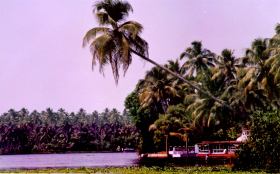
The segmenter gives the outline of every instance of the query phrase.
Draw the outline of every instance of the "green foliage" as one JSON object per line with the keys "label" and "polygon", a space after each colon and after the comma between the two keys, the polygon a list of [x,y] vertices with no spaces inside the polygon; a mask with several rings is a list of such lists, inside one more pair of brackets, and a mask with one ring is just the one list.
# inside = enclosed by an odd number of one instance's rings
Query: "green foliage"
{"label": "green foliage", "polygon": [[246,169],[250,169],[254,168],[263,169],[270,171],[276,171],[280,172],[280,165],[279,167],[280,161],[280,112],[278,109],[277,111],[265,112],[255,112],[252,116],[251,129],[251,133],[250,138],[248,142],[242,146],[242,150],[239,153],[239,157],[236,166],[236,168]]}
{"label": "green foliage", "polygon": [[[262,39],[258,38],[253,41],[251,47],[247,49],[243,57],[236,57],[231,49],[224,49],[220,55],[202,47],[202,43],[197,41],[192,42],[190,46],[180,55],[181,60],[176,62],[170,61],[164,66],[170,69],[186,79],[196,87],[194,87],[177,76],[175,77],[167,73],[168,71],[155,66],[146,74],[145,78],[140,80],[136,87],[134,95],[138,94],[138,111],[146,108],[152,116],[154,122],[138,122],[138,127],[142,127],[145,123],[145,130],[150,124],[150,131],[144,131],[154,137],[153,140],[159,149],[164,149],[164,137],[174,131],[174,132],[184,136],[185,132],[179,132],[180,128],[188,128],[193,136],[191,141],[195,142],[205,140],[232,140],[236,139],[241,131],[241,127],[246,127],[252,113],[257,110],[266,111],[280,108],[280,71],[279,67],[280,63],[280,46],[279,23],[276,28],[276,34],[271,38]],[[170,112],[171,109],[179,105],[188,117],[188,124],[184,123],[183,117],[178,119],[176,112]],[[147,117],[147,115],[135,114],[131,114],[140,121],[142,117]],[[169,144],[180,142],[179,139]],[[216,99],[220,99],[226,103],[220,102]],[[183,123],[178,126],[177,122]]]}
{"label": "green foliage", "polygon": [[49,108],[47,110],[40,113],[36,111],[30,113],[25,109],[19,110],[21,111],[10,110],[0,116],[0,154],[29,153],[44,153],[74,151],[115,151],[118,149],[128,147],[133,148],[137,148],[139,134],[137,130],[125,113],[121,114],[115,109],[110,110],[106,109],[101,114],[96,111],[90,114],[81,108],[77,113],[68,113],[61,109],[55,112]]}
{"label": "green foliage", "polygon": [[186,141],[185,143],[187,137],[191,136],[188,131],[185,130],[190,127],[191,127],[191,116],[189,112],[187,110],[182,104],[177,104],[179,105],[173,105],[169,106],[167,111],[166,114],[161,114],[158,119],[154,122],[154,129],[150,131],[154,131],[154,141],[157,146],[158,151],[162,151],[165,150],[165,135],[168,135],[169,144],[173,146],[181,146],[186,144]]}
{"label": "green foliage", "polygon": [[[163,149],[164,136],[169,138],[170,134],[186,139],[193,135],[194,141],[205,140],[226,140],[235,139],[238,134],[238,130],[250,121],[249,115],[257,110],[266,111],[280,107],[280,58],[280,46],[279,23],[276,28],[276,33],[272,38],[262,39],[255,39],[243,57],[236,58],[231,49],[225,49],[218,55],[203,47],[201,41],[195,41],[180,55],[181,61],[170,61],[165,65],[160,65],[148,57],[148,44],[140,36],[143,29],[142,25],[134,21],[123,22],[132,10],[130,4],[125,1],[113,0],[103,0],[95,4],[95,14],[100,25],[88,31],[84,38],[84,44],[89,44],[93,57],[93,66],[97,61],[102,72],[105,65],[110,63],[116,83],[118,79],[120,66],[126,72],[132,60],[132,53],[156,66],[146,73],[145,78],[140,80],[135,89],[126,99],[125,103],[128,114],[134,121],[141,134],[141,148],[143,152]],[[274,165],[273,160],[262,156],[260,158],[265,161],[266,165]],[[275,139],[262,137],[265,142],[258,142],[261,144],[267,142],[273,144]],[[258,149],[263,151],[268,149]],[[261,159],[256,162],[261,163]],[[176,140],[175,143],[181,140]]]}
{"label": "green foliage", "polygon": [[10,173],[8,172],[19,173],[83,173],[104,174],[191,174],[195,173],[204,174],[223,174],[227,173],[246,174],[250,174],[252,173],[257,174],[266,173],[264,172],[237,172],[231,171],[231,169],[224,167],[171,167],[166,167],[162,168],[156,167],[128,167],[126,168],[86,168],[68,169],[70,168],[62,169],[51,169],[29,170],[20,170],[4,171],[0,171],[1,172]]}
{"label": "green foliage", "polygon": [[125,105],[128,115],[133,121],[140,132],[141,141],[139,145],[140,152],[151,152],[155,150],[154,147],[153,136],[154,135],[149,132],[149,126],[158,118],[157,114],[153,115],[151,110],[147,108],[143,108],[140,106],[140,102],[138,96],[136,92],[132,92],[129,96],[127,96],[125,101]]}

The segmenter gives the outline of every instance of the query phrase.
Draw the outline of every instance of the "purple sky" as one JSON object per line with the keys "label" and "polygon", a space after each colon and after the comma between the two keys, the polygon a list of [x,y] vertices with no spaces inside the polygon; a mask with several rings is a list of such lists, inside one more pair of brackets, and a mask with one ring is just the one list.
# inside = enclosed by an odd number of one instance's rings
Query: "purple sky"
{"label": "purple sky", "polygon": [[[50,107],[56,110],[61,107],[69,111],[78,111],[79,108],[83,108],[90,112],[94,110],[102,111],[105,107],[123,110],[125,97],[133,90],[137,82],[151,66],[135,56],[133,62],[124,78],[120,78],[118,87],[114,83],[110,68],[107,68],[104,78],[97,70],[91,72],[91,56],[88,48],[82,48],[82,38],[86,31],[92,27],[97,26],[92,11],[93,0],[0,0],[0,7],[0,114],[11,108],[18,110],[25,106],[31,111],[35,109],[40,111]],[[269,37],[273,35],[276,23],[280,21],[280,0],[178,0],[174,1],[168,0],[129,0],[135,11],[129,18],[143,24],[144,28],[143,38],[147,40],[150,46],[150,57],[161,63],[165,63],[168,59],[177,58],[184,49],[194,40],[201,40],[206,48],[218,53],[225,48],[234,49],[237,55],[242,55],[245,49],[250,46],[251,41],[258,37]]]}

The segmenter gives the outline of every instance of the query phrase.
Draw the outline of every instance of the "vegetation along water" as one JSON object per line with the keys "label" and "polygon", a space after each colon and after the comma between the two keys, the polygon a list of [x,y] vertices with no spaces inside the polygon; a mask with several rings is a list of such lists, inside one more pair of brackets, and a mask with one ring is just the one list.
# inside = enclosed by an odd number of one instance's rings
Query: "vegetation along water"
{"label": "vegetation along water", "polygon": [[125,112],[122,114],[115,109],[105,109],[104,112],[99,113],[96,111],[88,114],[85,110],[81,109],[76,113],[68,113],[64,110],[60,109],[56,112],[49,108],[44,111],[40,112],[35,111],[31,112],[24,108],[19,111],[16,111],[12,109],[0,116],[0,154],[14,154],[37,153],[79,152],[106,151],[121,151],[125,148],[135,148],[139,142],[138,136],[139,132],[133,124]]}
{"label": "vegetation along water", "polygon": [[153,167],[148,168],[146,167],[139,167],[117,168],[83,168],[71,169],[67,168],[63,169],[54,169],[32,170],[14,170],[10,171],[8,170],[4,171],[0,171],[1,172],[25,173],[78,173],[109,174],[190,174],[194,173],[205,174],[223,174],[227,173],[246,174],[252,174],[250,173],[259,174],[264,173],[266,172],[255,171],[251,172],[233,171],[228,168],[217,166],[219,167],[186,167],[182,168],[176,167],[177,168],[171,167],[167,167],[163,168]]}
{"label": "vegetation along water", "polygon": [[[133,117],[137,127],[140,131],[141,143],[141,152],[147,152],[162,151],[167,150],[167,145],[175,145],[193,144],[203,140],[235,140],[242,129],[252,129],[251,137],[241,152],[240,157],[244,158],[245,149],[255,151],[255,155],[251,155],[249,160],[244,160],[240,167],[248,166],[262,168],[270,170],[279,170],[279,142],[279,138],[272,139],[273,133],[279,134],[279,124],[275,118],[279,117],[278,111],[280,104],[280,91],[279,87],[280,79],[280,54],[279,50],[280,42],[280,24],[276,25],[274,37],[268,38],[258,38],[253,41],[251,47],[247,49],[244,55],[236,58],[232,49],[225,49],[220,53],[215,53],[203,46],[201,41],[195,41],[178,55],[179,59],[171,59],[165,65],[161,65],[151,59],[148,53],[148,43],[140,36],[143,29],[142,25],[135,21],[127,20],[129,13],[133,11],[129,2],[105,0],[96,3],[94,13],[100,26],[89,29],[84,38],[84,44],[90,44],[90,49],[93,57],[93,65],[99,64],[101,72],[106,65],[111,66],[115,80],[118,82],[120,66],[125,73],[132,61],[132,53],[156,66],[147,72],[145,77],[139,81],[134,90],[126,99],[125,104],[129,115]],[[253,129],[257,125],[265,127],[273,126],[273,132],[267,132],[263,129]],[[259,109],[259,114],[253,114]],[[246,163],[255,163],[251,165]]]}
{"label": "vegetation along water", "polygon": [[[39,113],[35,111],[29,113],[25,108],[19,111],[11,110],[1,115],[0,120],[0,150],[1,154],[20,153],[42,153],[76,151],[119,151],[127,147],[138,149],[140,153],[159,152],[168,150],[168,146],[182,146],[193,145],[204,140],[235,140],[240,134],[242,129],[250,130],[250,136],[247,142],[242,145],[233,169],[260,169],[272,172],[279,172],[280,154],[280,110],[280,24],[276,25],[274,35],[269,38],[256,38],[243,55],[238,57],[234,55],[234,51],[228,48],[216,53],[204,47],[201,41],[194,41],[175,58],[171,59],[162,66],[149,57],[148,50],[148,44],[141,36],[144,27],[138,22],[127,20],[128,15],[132,11],[132,7],[127,1],[113,0],[104,0],[95,3],[94,10],[99,26],[91,29],[84,36],[84,46],[89,45],[93,60],[93,65],[99,64],[101,72],[106,65],[111,66],[116,83],[118,82],[120,67],[126,72],[132,61],[132,54],[155,65],[146,74],[144,78],[139,80],[134,89],[125,99],[125,111],[122,115],[118,111],[106,109],[103,113],[94,112],[90,114],[81,109],[79,113],[68,113],[62,109],[56,112],[48,109]],[[159,169],[137,168],[116,169],[100,169],[103,172],[118,172],[118,170],[129,173],[134,172],[169,172],[167,168],[163,171]],[[177,170],[186,172],[188,168]],[[80,169],[94,171],[99,169]]]}

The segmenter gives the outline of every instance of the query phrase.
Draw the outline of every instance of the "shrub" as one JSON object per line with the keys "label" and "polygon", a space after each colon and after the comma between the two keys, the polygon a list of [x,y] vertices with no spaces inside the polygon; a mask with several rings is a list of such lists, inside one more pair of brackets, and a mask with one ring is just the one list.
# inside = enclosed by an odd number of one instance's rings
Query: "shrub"
{"label": "shrub", "polygon": [[272,111],[270,112],[256,112],[252,115],[251,120],[251,134],[249,139],[246,144],[242,145],[241,149],[238,153],[238,157],[236,161],[235,168],[238,169],[248,170],[249,169],[263,169],[269,171],[280,171],[280,129],[280,111]]}

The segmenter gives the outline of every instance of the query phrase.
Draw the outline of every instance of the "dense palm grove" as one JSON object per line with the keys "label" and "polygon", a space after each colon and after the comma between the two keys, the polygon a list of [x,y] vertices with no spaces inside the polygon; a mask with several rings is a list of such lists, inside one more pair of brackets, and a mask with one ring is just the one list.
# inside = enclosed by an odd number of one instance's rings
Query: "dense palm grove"
{"label": "dense palm grove", "polygon": [[[94,13],[100,27],[95,27],[88,31],[84,38],[84,45],[89,44],[93,60],[93,65],[99,64],[101,72],[106,64],[111,66],[116,82],[118,82],[120,67],[125,72],[131,63],[133,54],[142,59],[156,66],[147,72],[145,77],[139,81],[134,90],[126,99],[125,104],[128,113],[134,120],[141,136],[141,152],[161,151],[165,149],[165,142],[169,141],[169,145],[181,145],[187,143],[194,143],[204,140],[223,140],[236,139],[242,128],[252,129],[252,137],[248,143],[251,148],[255,149],[263,149],[259,146],[269,147],[279,145],[272,140],[265,143],[256,143],[272,136],[268,133],[263,132],[266,136],[262,138],[255,128],[256,122],[254,112],[259,110],[264,125],[278,125],[276,120],[266,116],[278,110],[280,105],[280,65],[280,24],[276,25],[274,37],[264,39],[260,38],[254,40],[243,56],[235,57],[233,50],[225,49],[220,53],[215,53],[204,47],[200,41],[194,41],[177,57],[163,65],[158,64],[148,56],[148,44],[140,35],[143,29],[142,25],[134,21],[126,21],[128,14],[133,11],[131,6],[128,2],[119,0],[104,0],[96,3]],[[280,163],[278,159],[270,158],[272,155],[261,153],[257,150],[255,154],[260,154],[260,158],[267,159],[260,165],[254,165],[262,168],[268,164]],[[246,162],[257,160],[257,158],[253,157]],[[269,158],[262,158],[266,155]]]}
{"label": "dense palm grove", "polygon": [[34,111],[30,113],[25,108],[18,111],[12,109],[0,116],[0,154],[31,153],[48,153],[74,151],[120,151],[124,148],[135,148],[138,143],[138,133],[135,127],[125,113],[121,114],[115,109],[110,110],[106,109],[101,114],[96,111],[92,113],[87,113],[85,110],[81,109],[76,113],[68,113],[64,110],[60,109],[56,112],[49,108],[41,112]]}
{"label": "dense palm grove", "polygon": [[207,49],[202,47],[202,43],[197,41],[192,42],[190,47],[180,54],[178,59],[168,61],[168,63],[164,66],[179,74],[204,90],[208,91],[216,97],[224,101],[224,104],[218,102],[210,96],[190,87],[190,86],[159,67],[155,67],[146,73],[145,78],[140,80],[135,89],[126,99],[126,107],[130,115],[134,117],[137,126],[141,131],[143,142],[142,151],[159,151],[165,149],[166,135],[169,140],[169,145],[183,145],[187,142],[193,144],[205,140],[235,140],[240,134],[242,129],[251,129],[251,137],[241,150],[235,167],[240,169],[261,168],[275,171],[279,171],[279,135],[280,117],[279,112],[280,100],[279,96],[280,74],[279,64],[280,66],[280,24],[276,24],[275,34],[272,38],[256,39],[252,42],[251,48],[248,48],[243,56],[239,57],[235,57],[233,51],[229,49],[225,49],[219,54],[214,53]]}
{"label": "dense palm grove", "polygon": [[[226,102],[223,105],[212,98],[197,90],[192,88],[187,84],[157,66],[147,72],[145,78],[139,81],[134,91],[126,98],[126,106],[130,114],[135,117],[135,121],[143,133],[143,139],[150,138],[147,142],[153,141],[154,145],[162,150],[164,146],[165,135],[169,135],[171,139],[178,138],[184,141],[188,137],[192,143],[203,140],[234,139],[238,136],[242,128],[248,128],[250,123],[250,116],[255,110],[268,111],[278,109],[280,104],[279,96],[280,74],[279,64],[280,60],[279,47],[280,49],[280,24],[276,28],[276,33],[272,38],[260,39],[255,39],[252,43],[251,48],[248,48],[245,55],[241,57],[235,57],[233,51],[229,49],[224,49],[219,55],[203,47],[201,42],[196,41],[192,42],[190,47],[178,55],[178,59],[167,61],[166,67],[187,79],[200,88],[213,94],[216,97]],[[145,123],[146,128],[139,126]],[[147,138],[146,132],[151,135]]]}

